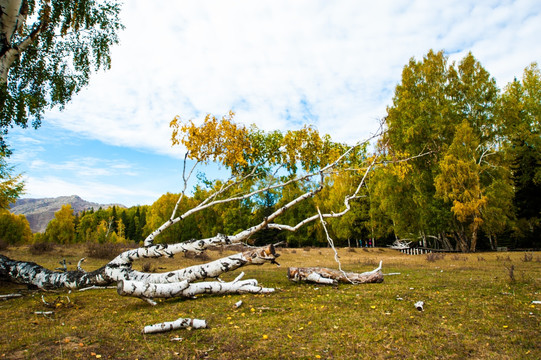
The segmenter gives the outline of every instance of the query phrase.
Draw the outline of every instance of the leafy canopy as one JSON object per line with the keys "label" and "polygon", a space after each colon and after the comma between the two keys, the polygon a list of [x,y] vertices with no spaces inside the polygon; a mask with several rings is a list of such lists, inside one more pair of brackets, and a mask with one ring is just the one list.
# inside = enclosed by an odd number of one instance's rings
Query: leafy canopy
{"label": "leafy canopy", "polygon": [[[187,149],[188,158],[202,162],[216,162],[224,166],[231,171],[233,175],[240,175],[248,173],[256,166],[269,170],[276,166],[284,166],[288,173],[294,174],[301,170],[306,172],[320,169],[333,162],[348,149],[348,145],[332,142],[329,135],[321,136],[317,130],[310,126],[306,126],[298,130],[264,132],[253,125],[248,127],[233,122],[234,112],[230,113],[220,119],[208,114],[200,125],[191,121],[183,122],[178,115],[169,123],[172,130],[172,146],[181,144]],[[344,163],[350,163],[356,160],[364,148],[356,152],[352,152]]]}
{"label": "leafy canopy", "polygon": [[13,168],[6,164],[5,154],[0,153],[0,209],[9,209],[10,204],[15,202],[24,191],[24,184],[21,178],[21,175],[13,175]]}
{"label": "leafy canopy", "polygon": [[91,72],[101,69],[109,69],[111,65],[110,47],[118,42],[117,32],[123,28],[119,18],[120,4],[112,0],[1,0],[2,10],[0,14],[0,148],[6,151],[7,145],[4,138],[10,128],[16,125],[26,128],[30,119],[34,128],[39,128],[44,110],[58,106],[62,109],[70,99],[88,83]]}

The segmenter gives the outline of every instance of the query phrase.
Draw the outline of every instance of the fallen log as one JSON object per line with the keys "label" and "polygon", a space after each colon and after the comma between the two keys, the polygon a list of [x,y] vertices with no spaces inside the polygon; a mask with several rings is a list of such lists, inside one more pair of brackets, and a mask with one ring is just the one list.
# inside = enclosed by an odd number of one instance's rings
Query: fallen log
{"label": "fallen log", "polygon": [[[261,265],[267,262],[276,263],[277,254],[273,245],[255,248],[204,264],[196,265],[183,269],[162,273],[148,273],[132,270],[132,261],[141,258],[158,258],[166,256],[171,257],[197,242],[193,241],[172,246],[159,244],[151,247],[125,251],[103,267],[93,271],[87,272],[81,269],[79,263],[78,270],[58,272],[50,270],[32,262],[13,260],[0,254],[0,280],[8,281],[48,290],[64,288],[71,289],[77,289],[96,286],[108,286],[123,280],[134,280],[144,282],[148,284],[169,283],[181,282],[185,280],[189,282],[211,278],[215,278],[222,274],[247,265]],[[200,248],[209,244],[215,244],[219,241],[215,240],[212,242],[198,241],[197,244]],[[226,242],[227,238],[219,235],[218,240]]]}
{"label": "fallen log", "polygon": [[362,273],[345,272],[343,271],[321,267],[289,267],[287,274],[289,280],[296,282],[304,281],[309,282],[313,282],[321,284],[328,284],[335,285],[339,283],[350,283],[354,284],[371,283],[379,283],[383,282],[384,278],[381,268],[382,263],[381,261],[379,267],[371,271]]}
{"label": "fallen log", "polygon": [[241,273],[236,279],[230,282],[219,281],[190,283],[185,280],[180,282],[163,284],[153,284],[146,282],[130,280],[122,280],[118,282],[117,291],[119,295],[138,297],[146,301],[156,298],[165,298],[182,297],[191,298],[196,295],[203,294],[262,293],[266,294],[274,292],[274,288],[267,288],[259,286],[257,280],[253,279],[249,280],[241,280],[245,273]]}
{"label": "fallen log", "polygon": [[206,328],[208,323],[204,320],[185,318],[180,318],[171,322],[165,322],[152,325],[145,326],[142,332],[143,334],[160,333],[171,331],[183,328],[187,328],[190,327],[195,329],[202,328]]}

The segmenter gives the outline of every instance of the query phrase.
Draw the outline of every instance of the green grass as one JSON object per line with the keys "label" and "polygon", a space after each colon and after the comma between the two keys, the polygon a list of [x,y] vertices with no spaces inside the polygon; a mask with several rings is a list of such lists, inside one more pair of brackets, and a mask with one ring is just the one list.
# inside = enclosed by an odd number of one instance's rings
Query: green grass
{"label": "green grass", "polygon": [[[113,290],[98,290],[44,293],[46,300],[53,302],[58,296],[60,304],[51,318],[33,312],[51,310],[41,302],[41,292],[25,292],[25,297],[0,302],[0,359],[110,359],[278,359],[289,358],[312,359],[390,358],[463,359],[541,359],[541,305],[532,305],[531,300],[541,300],[541,253],[534,253],[531,261],[525,261],[523,253],[493,253],[458,255],[447,255],[438,261],[428,261],[426,255],[410,256],[387,249],[354,250],[339,249],[343,268],[348,271],[371,271],[382,259],[384,273],[400,272],[400,275],[387,276],[382,284],[328,286],[292,283],[287,280],[286,271],[288,266],[319,266],[336,267],[331,249],[279,249],[281,267],[270,265],[244,268],[223,276],[223,280],[233,280],[242,269],[246,274],[244,279],[255,278],[264,286],[277,288],[276,293],[266,295],[199,296],[196,300],[172,299],[161,301],[155,308],[138,299],[121,297]],[[7,256],[22,260],[31,260],[51,268],[57,267],[59,259],[66,258],[74,269],[83,248],[72,247],[44,255],[32,256],[23,248],[2,251]],[[209,329],[181,330],[162,334],[144,335],[140,332],[145,325],[174,320],[180,317],[207,319]],[[193,264],[199,261],[180,256],[153,264],[168,270]],[[103,265],[106,261],[91,259],[84,265],[89,271]],[[16,291],[20,286],[0,284],[0,295]],[[425,310],[421,313],[412,305],[419,300],[425,301]],[[208,252],[213,260],[229,253]],[[237,310],[232,307],[240,299],[244,304]],[[183,342],[171,342],[171,337],[183,337]],[[514,282],[510,276],[510,265],[514,265]]]}

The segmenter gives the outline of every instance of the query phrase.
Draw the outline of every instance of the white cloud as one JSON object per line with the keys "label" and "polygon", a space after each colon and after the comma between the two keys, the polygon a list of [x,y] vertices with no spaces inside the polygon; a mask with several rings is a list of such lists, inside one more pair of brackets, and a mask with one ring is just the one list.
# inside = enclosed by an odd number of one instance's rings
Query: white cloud
{"label": "white cloud", "polygon": [[444,49],[462,55],[470,50],[502,86],[520,74],[531,61],[541,61],[541,47],[535,45],[541,32],[541,3],[537,1],[493,1],[480,3],[476,1],[338,1],[328,2],[306,1],[159,1],[151,6],[146,2],[132,0],[125,3],[122,15],[127,28],[121,35],[121,45],[113,50],[113,70],[93,76],[89,87],[76,97],[63,113],[51,113],[52,120],[64,127],[110,144],[147,149],[160,153],[178,156],[181,150],[170,148],[168,122],[179,113],[184,119],[201,118],[207,111],[220,116],[232,108],[237,112],[237,121],[255,124],[266,130],[299,127],[299,123],[309,122],[338,140],[353,142],[366,136],[377,127],[377,119],[383,117],[400,77],[402,68],[412,56],[420,58],[430,49]]}

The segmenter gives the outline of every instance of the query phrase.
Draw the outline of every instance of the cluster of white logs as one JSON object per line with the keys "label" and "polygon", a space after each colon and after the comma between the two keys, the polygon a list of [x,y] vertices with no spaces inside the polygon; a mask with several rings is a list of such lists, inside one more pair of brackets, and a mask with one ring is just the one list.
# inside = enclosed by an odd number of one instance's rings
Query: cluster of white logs
{"label": "cluster of white logs", "polygon": [[[202,252],[210,246],[218,246],[231,244],[231,238],[221,235],[212,238],[170,245],[161,244],[125,251],[103,267],[91,272],[85,272],[79,263],[76,271],[55,272],[44,268],[34,263],[16,261],[0,255],[0,278],[8,277],[13,281],[35,286],[42,289],[67,288],[73,289],[117,284],[117,290],[120,295],[138,297],[153,305],[156,298],[184,297],[191,298],[199,294],[264,293],[272,293],[275,289],[259,286],[256,279],[242,280],[243,272],[232,281],[226,282],[219,280],[220,275],[247,265],[261,265],[267,262],[275,263],[278,256],[273,245],[254,248],[210,262],[164,273],[149,273],[132,270],[132,263],[136,260],[146,258],[172,257],[176,254],[189,251]],[[288,278],[293,281],[309,281],[321,284],[335,284],[339,282],[362,283],[384,281],[380,263],[378,268],[369,272],[358,274],[323,268],[288,268]],[[189,319],[178,319],[178,320],[145,327],[144,333],[167,331],[183,327],[206,327],[205,320]],[[209,278],[217,279],[216,281],[200,281]]]}

